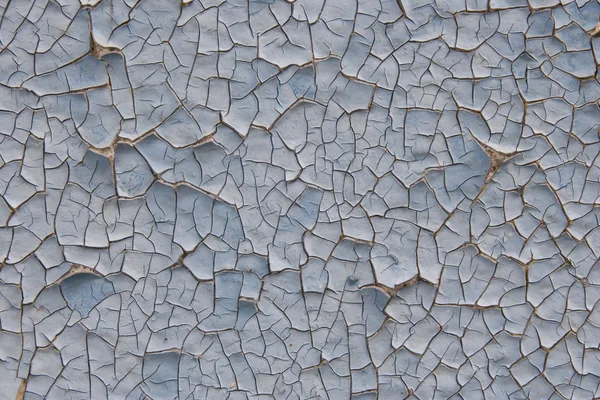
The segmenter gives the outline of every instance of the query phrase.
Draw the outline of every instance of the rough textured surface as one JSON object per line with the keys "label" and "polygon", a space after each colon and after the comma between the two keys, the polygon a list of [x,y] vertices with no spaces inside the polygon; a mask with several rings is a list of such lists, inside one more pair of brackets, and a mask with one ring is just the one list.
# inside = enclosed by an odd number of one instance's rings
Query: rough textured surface
{"label": "rough textured surface", "polygon": [[600,86],[597,69],[600,58],[600,4],[593,0],[119,0],[0,0],[0,399],[456,399],[600,399]]}

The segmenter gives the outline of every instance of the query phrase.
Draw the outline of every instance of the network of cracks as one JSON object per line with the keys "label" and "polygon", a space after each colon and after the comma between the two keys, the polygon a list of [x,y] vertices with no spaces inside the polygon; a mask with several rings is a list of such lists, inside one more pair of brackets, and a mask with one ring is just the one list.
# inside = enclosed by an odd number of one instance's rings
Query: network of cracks
{"label": "network of cracks", "polygon": [[592,399],[600,397],[600,85],[597,70],[600,59],[600,4],[593,0],[166,0],[0,0],[0,399],[43,399],[420,399]]}

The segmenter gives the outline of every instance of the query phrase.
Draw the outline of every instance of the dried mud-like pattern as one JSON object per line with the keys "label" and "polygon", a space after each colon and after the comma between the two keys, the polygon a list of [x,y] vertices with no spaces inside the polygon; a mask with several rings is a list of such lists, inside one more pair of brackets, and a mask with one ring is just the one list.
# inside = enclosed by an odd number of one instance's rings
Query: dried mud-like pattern
{"label": "dried mud-like pattern", "polygon": [[0,399],[600,399],[600,84],[598,80],[600,3],[589,0],[0,0]]}

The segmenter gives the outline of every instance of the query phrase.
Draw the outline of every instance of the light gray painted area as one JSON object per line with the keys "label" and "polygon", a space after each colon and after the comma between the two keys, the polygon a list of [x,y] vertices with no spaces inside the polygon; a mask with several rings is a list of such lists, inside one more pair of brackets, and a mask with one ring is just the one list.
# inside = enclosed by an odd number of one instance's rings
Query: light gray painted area
{"label": "light gray painted area", "polygon": [[84,399],[137,400],[200,399],[461,400],[590,400],[600,398],[600,2],[589,0],[0,0],[0,400]]}

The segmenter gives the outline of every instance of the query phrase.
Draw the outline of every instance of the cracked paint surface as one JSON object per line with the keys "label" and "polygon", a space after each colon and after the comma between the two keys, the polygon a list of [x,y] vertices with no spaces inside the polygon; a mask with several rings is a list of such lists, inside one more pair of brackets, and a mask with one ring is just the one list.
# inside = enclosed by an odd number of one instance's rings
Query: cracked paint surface
{"label": "cracked paint surface", "polygon": [[600,4],[593,0],[89,0],[0,0],[0,399],[589,399],[600,398],[600,86],[597,69],[600,58]]}

